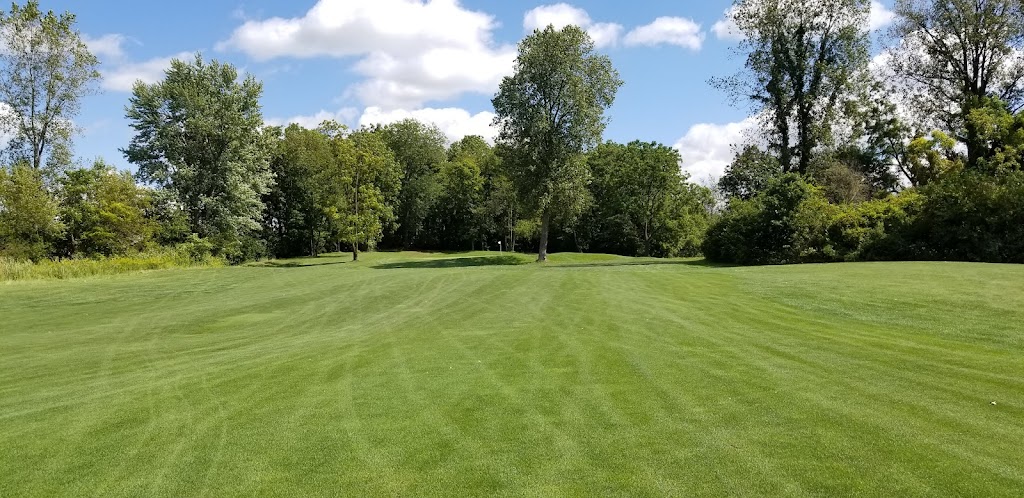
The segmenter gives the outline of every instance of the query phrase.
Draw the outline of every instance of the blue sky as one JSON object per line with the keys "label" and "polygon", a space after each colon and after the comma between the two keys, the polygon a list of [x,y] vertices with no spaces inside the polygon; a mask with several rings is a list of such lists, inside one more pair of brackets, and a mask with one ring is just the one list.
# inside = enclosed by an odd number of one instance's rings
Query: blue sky
{"label": "blue sky", "polygon": [[[100,156],[121,167],[130,168],[118,149],[127,145],[132,133],[123,117],[134,80],[157,81],[172,57],[183,57],[200,50],[205,57],[228,62],[264,81],[263,114],[270,123],[298,122],[311,127],[324,118],[333,118],[352,126],[414,117],[435,123],[453,139],[469,133],[490,135],[491,98],[501,77],[510,71],[515,45],[532,26],[573,23],[586,28],[617,67],[625,83],[609,113],[611,121],[604,138],[624,142],[638,139],[678,146],[683,156],[684,166],[697,181],[718,175],[730,157],[730,145],[741,140],[747,111],[730,106],[724,95],[707,85],[708,78],[735,73],[742,61],[729,51],[736,43],[723,20],[731,2],[725,0],[692,2],[662,0],[557,2],[480,0],[275,0],[143,2],[122,0],[86,1],[41,1],[42,8],[76,13],[79,29],[102,62],[101,94],[86,98],[78,122],[84,133],[76,140],[76,153],[84,162]],[[872,24],[879,28],[888,21],[887,1],[873,4]]]}

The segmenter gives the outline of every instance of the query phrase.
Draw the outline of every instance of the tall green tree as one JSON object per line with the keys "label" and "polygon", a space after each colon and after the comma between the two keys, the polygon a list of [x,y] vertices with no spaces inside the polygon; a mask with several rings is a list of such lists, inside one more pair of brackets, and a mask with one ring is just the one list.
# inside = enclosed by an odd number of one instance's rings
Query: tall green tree
{"label": "tall green tree", "polygon": [[75,28],[76,15],[66,12],[58,15],[52,11],[42,12],[38,1],[30,0],[23,7],[13,2],[9,12],[0,12],[0,100],[6,107],[0,114],[0,124],[4,132],[13,136],[6,150],[15,161],[25,161],[34,169],[59,169],[71,163],[71,141],[75,131],[73,120],[79,111],[82,97],[95,92],[95,83],[101,78],[98,69],[99,61],[88,49]]}
{"label": "tall green tree", "polygon": [[446,157],[447,138],[439,128],[413,119],[409,119],[377,128],[386,145],[393,151],[395,159],[402,168],[401,190],[397,211],[398,222],[396,236],[398,245],[403,248],[410,248],[419,242],[424,222],[435,203],[440,193],[437,174]]}
{"label": "tall green tree", "polygon": [[867,30],[870,7],[868,0],[738,0],[730,14],[743,38],[738,50],[745,56],[744,69],[736,76],[712,79],[712,83],[725,91],[736,101],[749,103],[755,113],[764,117],[767,125],[764,130],[771,151],[776,154],[784,172],[806,173],[816,148],[828,142],[839,116],[840,105],[862,81],[869,58],[870,41]]}
{"label": "tall green tree", "polygon": [[890,64],[906,92],[906,101],[926,124],[950,134],[967,147],[967,168],[975,168],[991,151],[982,130],[969,119],[972,112],[987,107],[989,98],[994,97],[1008,104],[1010,110],[1019,110],[1024,103],[1024,20],[1024,5],[1018,0],[897,0],[895,4],[896,21],[891,30],[892,37],[900,42],[891,52]]}
{"label": "tall green tree", "polygon": [[150,193],[136,184],[130,173],[120,171],[98,159],[92,167],[68,171],[60,183],[60,219],[66,228],[64,235],[64,253],[69,256],[81,255],[119,255],[144,249],[150,241],[154,231],[154,222],[145,216],[152,204]]}
{"label": "tall green tree", "polygon": [[264,206],[261,197],[270,187],[273,178],[268,165],[270,135],[263,132],[263,119],[259,102],[263,86],[250,75],[241,81],[233,65],[214,61],[206,63],[199,54],[192,62],[173,60],[163,81],[154,84],[136,83],[126,114],[136,134],[123,152],[127,159],[138,167],[138,178],[174,192],[188,214],[192,231],[201,237],[210,240],[221,252],[233,256],[241,254],[244,240],[258,230]]}
{"label": "tall green tree", "polygon": [[536,30],[519,44],[514,74],[503,79],[498,92],[492,100],[496,114],[494,124],[500,129],[497,141],[512,180],[525,203],[537,213],[541,221],[538,261],[546,261],[550,226],[555,218],[573,218],[582,211],[588,198],[587,186],[588,170],[582,154],[598,145],[606,125],[605,110],[612,105],[616,93],[622,82],[608,57],[595,52],[594,42],[586,32],[574,25],[558,30],[549,26],[543,30]]}
{"label": "tall green tree", "polygon": [[393,202],[401,188],[402,169],[381,133],[373,130],[359,130],[346,137],[339,135],[334,138],[335,159],[340,168],[338,210],[333,213],[339,229],[339,238],[351,246],[354,261],[358,260],[360,245],[371,249],[382,239],[385,228],[395,220]]}
{"label": "tall green tree", "polygon": [[9,169],[0,168],[0,254],[19,259],[29,259],[36,260],[47,257],[52,251],[53,243],[57,240],[64,228],[58,218],[59,209],[57,202],[47,189],[41,172],[37,170],[27,163],[21,162]]}

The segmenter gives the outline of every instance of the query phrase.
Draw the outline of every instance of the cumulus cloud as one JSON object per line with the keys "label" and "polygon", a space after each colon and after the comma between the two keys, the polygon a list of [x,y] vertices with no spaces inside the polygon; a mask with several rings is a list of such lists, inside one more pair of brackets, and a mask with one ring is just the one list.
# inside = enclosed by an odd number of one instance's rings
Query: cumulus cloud
{"label": "cumulus cloud", "polygon": [[348,90],[368,105],[391,109],[417,107],[427,101],[448,99],[466,92],[492,93],[504,76],[511,73],[516,55],[515,46],[494,44],[492,33],[498,24],[491,15],[464,9],[456,0],[321,0],[301,17],[249,20],[236,29],[228,39],[216,45],[218,50],[238,50],[259,61],[285,57],[308,58],[314,57],[359,58],[354,69],[367,79]]}
{"label": "cumulus cloud", "polygon": [[869,26],[871,30],[879,29],[887,26],[892,23],[895,18],[896,14],[887,7],[877,0],[872,0],[870,3],[870,7]]}
{"label": "cumulus cloud", "polygon": [[760,122],[756,117],[750,117],[742,121],[725,124],[702,123],[692,126],[684,136],[677,141],[674,147],[679,151],[683,161],[682,169],[690,174],[691,178],[696,181],[718,180],[734,157],[735,147],[749,142],[750,132],[756,129]]}
{"label": "cumulus cloud", "polygon": [[730,8],[724,12],[723,18],[719,20],[712,26],[711,30],[719,40],[736,41],[741,41],[744,37],[735,23],[733,16],[734,8]]}
{"label": "cumulus cloud", "polygon": [[407,119],[415,119],[422,122],[435,125],[453,142],[461,139],[469,135],[478,135],[483,137],[492,144],[498,132],[491,124],[496,114],[486,111],[473,114],[466,110],[459,108],[424,108],[411,111],[407,110],[386,110],[376,107],[368,107],[359,119],[359,126],[367,126],[377,124],[389,124]]}
{"label": "cumulus cloud", "polygon": [[123,45],[127,40],[126,36],[119,34],[106,34],[96,38],[87,35],[83,35],[82,40],[86,45],[90,52],[102,61],[114,60],[118,60],[124,57]]}
{"label": "cumulus cloud", "polygon": [[678,46],[695,51],[701,50],[705,35],[699,24],[689,19],[678,17],[660,17],[650,24],[636,28],[626,36],[625,41],[627,45],[640,45],[655,46],[665,44]]}
{"label": "cumulus cloud", "polygon": [[325,121],[335,121],[342,124],[349,125],[353,125],[356,119],[360,115],[358,109],[348,107],[333,111],[322,110],[312,115],[299,115],[284,119],[276,118],[271,118],[266,120],[266,124],[273,126],[286,126],[294,123],[308,129],[314,129]]}
{"label": "cumulus cloud", "polygon": [[128,63],[117,66],[103,73],[102,87],[110,91],[123,92],[131,92],[135,82],[140,81],[149,84],[157,82],[162,80],[173,59],[190,60],[195,56],[189,52],[182,52],[171,56],[154,58],[140,63]]}
{"label": "cumulus cloud", "polygon": [[615,23],[595,23],[586,11],[565,3],[559,3],[537,7],[527,12],[524,17],[524,28],[528,33],[551,25],[557,30],[569,25],[575,25],[587,31],[598,48],[617,45],[624,27]]}

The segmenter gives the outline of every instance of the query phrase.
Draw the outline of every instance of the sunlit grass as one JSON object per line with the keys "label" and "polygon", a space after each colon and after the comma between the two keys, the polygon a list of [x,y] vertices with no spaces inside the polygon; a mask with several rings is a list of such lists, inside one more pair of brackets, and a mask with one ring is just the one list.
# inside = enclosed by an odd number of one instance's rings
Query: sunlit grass
{"label": "sunlit grass", "polygon": [[345,254],[236,267],[151,272],[94,279],[13,282],[0,288],[0,496],[456,495],[694,496],[1019,496],[1024,483],[1024,267],[949,263],[886,263],[735,268],[709,266],[695,260],[643,260],[603,256],[556,254],[543,266],[528,255],[369,253],[353,264]]}

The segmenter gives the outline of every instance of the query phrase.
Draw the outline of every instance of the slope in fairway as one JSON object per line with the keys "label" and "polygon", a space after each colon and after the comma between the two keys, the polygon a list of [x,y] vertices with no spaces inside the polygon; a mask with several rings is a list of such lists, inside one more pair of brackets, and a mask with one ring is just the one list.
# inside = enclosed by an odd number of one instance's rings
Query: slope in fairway
{"label": "slope in fairway", "polygon": [[550,265],[517,264],[522,258],[492,254],[435,255],[365,254],[360,263],[329,257],[223,269],[179,270],[68,281],[0,284],[0,496],[55,495],[119,496],[260,495],[729,495],[1020,496],[1024,490],[1024,267],[968,264],[911,263],[725,268],[684,261],[651,262],[611,257],[555,255]]}

